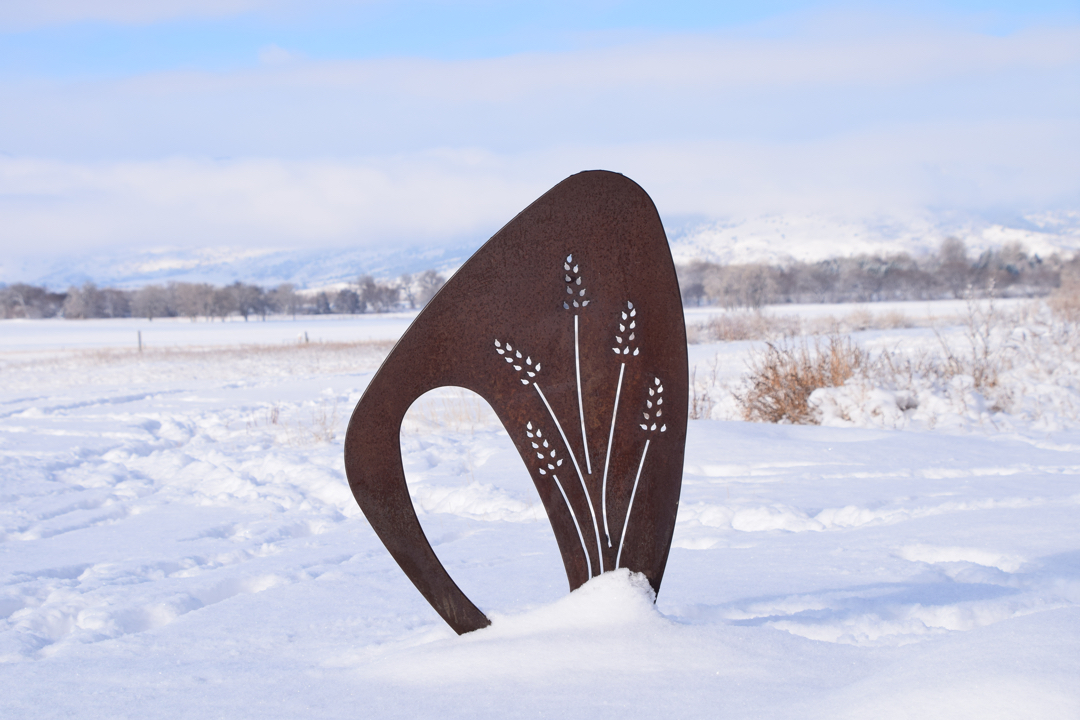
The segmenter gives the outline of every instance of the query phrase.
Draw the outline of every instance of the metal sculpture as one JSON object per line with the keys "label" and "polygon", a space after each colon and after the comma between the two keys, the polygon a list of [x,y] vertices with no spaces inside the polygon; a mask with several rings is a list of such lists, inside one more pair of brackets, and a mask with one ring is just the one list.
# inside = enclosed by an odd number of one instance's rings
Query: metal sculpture
{"label": "metal sculpture", "polygon": [[688,381],[685,327],[675,270],[660,218],[649,196],[634,182],[613,172],[593,171],[574,175],[555,186],[500,230],[452,277],[414,321],[380,368],[353,412],[345,440],[345,468],[355,498],[373,528],[410,580],[453,629],[460,634],[489,625],[489,619],[457,588],[425,538],[409,496],[400,453],[400,424],[414,399],[439,386],[460,386],[479,394],[492,406],[528,467],[554,531],[571,589],[603,572],[621,567],[645,574],[655,591],[661,586],[679,501],[687,416]]}

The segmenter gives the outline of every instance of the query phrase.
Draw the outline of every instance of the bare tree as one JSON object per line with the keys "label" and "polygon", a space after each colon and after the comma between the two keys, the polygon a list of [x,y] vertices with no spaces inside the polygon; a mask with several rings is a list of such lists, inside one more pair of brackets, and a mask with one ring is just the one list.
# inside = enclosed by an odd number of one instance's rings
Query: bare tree
{"label": "bare tree", "polygon": [[398,285],[400,292],[410,309],[415,309],[416,305],[416,294],[414,288],[414,277],[407,273],[401,275],[398,281]]}
{"label": "bare tree", "polygon": [[337,313],[357,314],[360,310],[360,297],[356,292],[347,288],[339,291],[335,296],[333,303],[333,311]]}
{"label": "bare tree", "polygon": [[416,279],[416,284],[418,288],[416,296],[416,301],[422,306],[426,305],[445,283],[445,278],[440,274],[434,270],[429,269],[421,273]]}
{"label": "bare tree", "polygon": [[400,288],[395,285],[385,284],[379,284],[380,291],[379,296],[379,312],[387,312],[392,311],[399,300],[400,294]]}
{"label": "bare tree", "polygon": [[230,287],[233,297],[235,309],[247,322],[251,314],[261,314],[265,321],[266,303],[265,293],[261,287],[254,285],[248,285],[237,281]]}
{"label": "bare tree", "polygon": [[966,245],[960,238],[950,236],[943,240],[937,254],[939,279],[946,289],[956,298],[962,297],[971,280],[971,265],[968,258]]}
{"label": "bare tree", "polygon": [[357,281],[357,291],[360,303],[360,312],[367,312],[369,308],[374,312],[377,312],[377,306],[379,291],[378,286],[373,276],[366,274],[359,277]]}
{"label": "bare tree", "polygon": [[4,319],[9,319],[19,317],[26,317],[25,312],[25,304],[22,297],[13,287],[6,286],[0,287],[0,316]]}
{"label": "bare tree", "polygon": [[388,312],[397,301],[400,292],[398,287],[376,281],[371,275],[363,275],[358,280],[358,290],[362,311],[370,310],[372,312]]}
{"label": "bare tree", "polygon": [[94,283],[86,281],[81,288],[71,287],[68,291],[63,307],[64,317],[71,319],[82,319],[103,317],[104,309],[104,296]]}
{"label": "bare tree", "polygon": [[101,290],[102,299],[101,316],[112,318],[130,317],[131,313],[131,300],[133,293],[123,290],[111,288],[105,288]]}
{"label": "bare tree", "polygon": [[712,272],[712,268],[717,267],[714,263],[698,260],[692,262],[688,265],[678,268],[678,276],[682,298],[685,305],[701,305],[709,301],[704,284],[705,277]]}
{"label": "bare tree", "polygon": [[135,292],[131,304],[131,311],[134,316],[145,317],[151,321],[156,317],[166,317],[170,311],[169,297],[164,287],[157,285],[147,285]]}
{"label": "bare tree", "polygon": [[21,283],[17,283],[9,286],[0,286],[0,318],[27,318],[32,319],[53,317],[60,313],[66,298],[66,293],[53,293],[43,287],[34,286]]}
{"label": "bare tree", "polygon": [[776,300],[779,271],[762,264],[747,264],[724,266],[715,265],[702,269],[703,279],[702,283],[705,293],[714,301],[728,308],[757,308]]}
{"label": "bare tree", "polygon": [[178,313],[194,321],[200,316],[205,316],[208,320],[213,317],[214,299],[214,287],[204,283],[175,283],[171,285],[174,293]]}
{"label": "bare tree", "polygon": [[[223,321],[230,315],[237,310],[237,299],[236,294],[231,287],[211,289],[210,298],[210,312],[213,316],[218,318]],[[207,315],[209,320],[210,314]]]}
{"label": "bare tree", "polygon": [[271,307],[277,312],[284,314],[290,314],[295,318],[301,306],[301,299],[295,291],[294,285],[290,283],[282,283],[269,293],[268,301]]}

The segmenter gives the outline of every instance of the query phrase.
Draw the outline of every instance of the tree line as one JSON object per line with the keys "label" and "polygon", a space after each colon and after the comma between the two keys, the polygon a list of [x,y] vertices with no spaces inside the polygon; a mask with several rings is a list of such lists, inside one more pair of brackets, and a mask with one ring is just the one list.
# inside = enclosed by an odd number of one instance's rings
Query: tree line
{"label": "tree line", "polygon": [[405,274],[394,280],[379,280],[365,274],[346,287],[334,292],[303,293],[287,282],[268,289],[257,285],[238,282],[224,286],[201,283],[174,282],[148,285],[136,290],[100,288],[90,281],[62,292],[52,292],[43,287],[19,283],[0,287],[0,319],[61,317],[71,319],[143,317],[147,318],[182,317],[211,320],[239,316],[245,318],[258,317],[265,320],[268,315],[339,314],[379,313],[423,307],[446,281],[444,277],[432,269],[415,275]]}
{"label": "tree line", "polygon": [[905,252],[885,256],[867,255],[774,265],[756,263],[723,265],[700,261],[678,267],[678,273],[684,304],[752,308],[773,304],[796,303],[837,303],[947,299],[992,294],[1009,297],[1034,297],[1047,295],[1061,285],[1063,277],[1080,277],[1080,256],[1065,260],[1056,254],[1046,259],[1029,254],[1021,243],[1007,243],[1003,247],[970,256],[963,240],[947,237],[936,252],[918,260]]}
{"label": "tree line", "polygon": [[[773,265],[760,263],[723,265],[699,260],[676,268],[685,305],[719,305],[732,308],[791,303],[836,303],[942,299],[988,295],[1031,297],[1047,295],[1067,280],[1080,280],[1080,256],[1065,260],[1056,254],[1046,259],[1028,253],[1022,244],[1012,242],[972,257],[962,239],[946,238],[937,251],[917,260],[909,254],[867,255]],[[266,318],[270,314],[360,314],[412,309],[425,305],[446,280],[437,271],[429,270],[415,275],[406,274],[394,280],[379,280],[365,274],[337,292],[302,293],[289,283],[268,289],[240,282],[221,287],[205,283],[174,282],[131,290],[100,288],[89,282],[61,293],[23,283],[0,287],[0,318],[38,318],[177,317],[222,319],[233,316]]]}

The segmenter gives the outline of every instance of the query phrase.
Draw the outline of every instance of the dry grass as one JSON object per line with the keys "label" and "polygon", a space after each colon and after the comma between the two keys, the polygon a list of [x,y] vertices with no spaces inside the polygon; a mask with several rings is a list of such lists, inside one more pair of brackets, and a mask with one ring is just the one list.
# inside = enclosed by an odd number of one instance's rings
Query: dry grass
{"label": "dry grass", "polygon": [[305,434],[310,434],[314,441],[328,443],[333,441],[339,420],[338,403],[336,398],[328,408],[326,402],[320,402],[318,406],[312,409],[310,423],[302,429]]}
{"label": "dry grass", "polygon": [[318,342],[265,345],[149,347],[140,353],[135,349],[88,349],[0,353],[0,371],[9,387],[36,387],[44,383],[55,384],[61,380],[83,384],[134,383],[172,378],[178,374],[219,379],[237,379],[271,375],[301,375],[315,373],[352,372],[377,369],[394,345],[389,341],[363,341],[359,342]]}
{"label": "dry grass", "polygon": [[43,362],[106,365],[161,361],[174,362],[191,362],[208,360],[221,361],[232,361],[264,358],[271,359],[278,358],[313,357],[338,353],[361,351],[385,356],[394,345],[394,341],[376,341],[366,340],[354,342],[305,342],[274,344],[245,344],[233,346],[201,346],[147,347],[142,351],[132,348],[103,348],[29,352],[25,353],[5,353],[2,367],[14,369],[28,365],[37,365]]}
{"label": "dry grass", "polygon": [[731,311],[711,317],[706,321],[688,326],[688,341],[693,344],[746,341],[777,341],[800,336],[831,335],[874,330],[926,327],[932,327],[936,321],[930,318],[916,319],[896,310],[876,313],[863,306],[858,306],[845,315],[803,318],[793,315],[775,315],[757,311]]}
{"label": "dry grass", "polygon": [[921,324],[898,310],[891,310],[875,316],[876,320],[875,325],[875,329],[898,329],[920,327],[930,323],[929,319]]}
{"label": "dry grass", "polygon": [[688,339],[690,343],[730,342],[760,340],[801,335],[803,322],[797,317],[768,315],[759,311],[732,311],[711,317],[707,321],[688,326]]}
{"label": "dry grass", "polygon": [[478,395],[462,388],[447,388],[436,388],[418,398],[408,410],[402,424],[402,431],[425,434],[442,430],[473,434],[479,429],[485,429],[499,426],[499,421],[489,404]]}
{"label": "dry grass", "polygon": [[1080,281],[1070,280],[1053,292],[1047,300],[1047,304],[1056,318],[1062,321],[1072,323],[1080,322]]}
{"label": "dry grass", "polygon": [[299,447],[331,442],[336,439],[338,426],[342,418],[340,414],[338,399],[330,400],[322,399],[309,407],[305,415],[298,406],[295,411],[283,412],[279,404],[275,404],[251,415],[246,424],[246,432],[265,431],[270,433],[275,443],[288,446]]}
{"label": "dry grass", "polygon": [[868,363],[867,353],[848,338],[833,335],[823,342],[819,337],[811,344],[807,339],[800,342],[768,343],[765,349],[752,355],[749,361],[748,386],[734,394],[744,420],[779,423],[811,424],[817,422],[807,400],[815,389],[842,385],[857,372],[861,371]]}

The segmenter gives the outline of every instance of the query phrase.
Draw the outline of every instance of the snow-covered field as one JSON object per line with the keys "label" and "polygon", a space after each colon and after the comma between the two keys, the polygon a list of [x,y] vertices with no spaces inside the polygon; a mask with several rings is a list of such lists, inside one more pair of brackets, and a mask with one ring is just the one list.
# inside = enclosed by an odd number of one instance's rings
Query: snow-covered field
{"label": "snow-covered field", "polygon": [[[690,422],[681,509],[667,573],[656,605],[636,577],[611,572],[571,594],[542,508],[509,439],[481,401],[459,390],[442,390],[421,398],[403,427],[402,446],[412,492],[428,537],[456,581],[495,621],[489,629],[456,637],[408,582],[366,524],[344,481],[341,442],[348,414],[408,317],[216,323],[121,321],[3,321],[0,330],[0,718],[708,717],[712,718],[1079,718],[1080,708],[1080,432],[1075,423],[947,424],[935,431],[751,424],[724,419]],[[751,343],[692,346],[692,363],[713,365],[721,379],[738,376]],[[929,329],[868,332],[862,339],[880,345],[927,342]],[[135,351],[137,330],[143,331],[144,353]]]}

